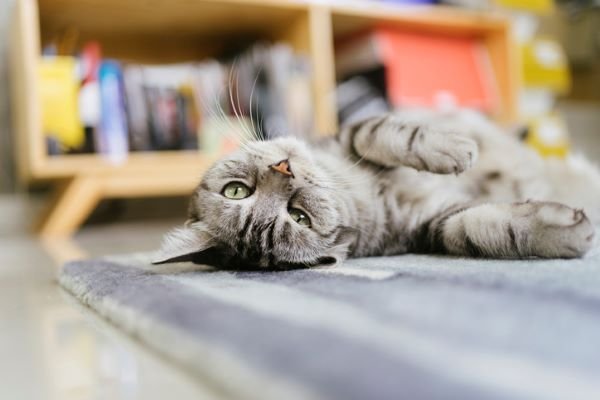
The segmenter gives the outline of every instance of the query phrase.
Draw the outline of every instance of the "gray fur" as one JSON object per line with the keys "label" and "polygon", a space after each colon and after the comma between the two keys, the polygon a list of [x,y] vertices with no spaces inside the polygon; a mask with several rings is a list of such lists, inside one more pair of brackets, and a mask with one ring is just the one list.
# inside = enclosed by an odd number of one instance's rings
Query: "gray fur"
{"label": "gray fur", "polygon": [[[335,137],[312,145],[293,138],[281,138],[267,142],[245,142],[242,149],[218,162],[207,172],[192,197],[187,225],[166,237],[158,262],[186,260],[234,268],[291,268],[339,262],[348,257],[401,254],[408,252],[432,252],[478,257],[511,258],[540,257],[581,257],[592,245],[594,228],[585,213],[557,202],[585,208],[597,220],[600,195],[600,174],[583,160],[547,161],[483,118],[468,112],[444,114],[412,110],[367,120],[344,129]],[[234,180],[251,188],[253,194],[241,200],[228,199],[222,195],[223,187]],[[293,206],[310,216],[311,227],[298,225],[287,213]],[[294,175],[288,176],[270,167],[286,159]],[[566,185],[585,189],[578,192],[565,190]]]}

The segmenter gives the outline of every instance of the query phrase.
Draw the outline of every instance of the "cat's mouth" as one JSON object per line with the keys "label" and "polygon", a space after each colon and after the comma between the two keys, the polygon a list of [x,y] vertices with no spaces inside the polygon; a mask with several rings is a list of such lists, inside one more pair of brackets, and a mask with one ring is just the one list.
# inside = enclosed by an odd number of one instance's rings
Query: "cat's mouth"
{"label": "cat's mouth", "polygon": [[279,263],[273,266],[263,267],[259,268],[262,270],[266,269],[275,270],[285,270],[302,269],[321,266],[330,266],[335,264],[337,260],[333,257],[322,257],[313,262],[307,263],[291,263],[287,262],[283,263]]}
{"label": "cat's mouth", "polygon": [[321,266],[330,266],[335,264],[336,262],[335,258],[331,257],[322,257],[313,262],[278,262],[271,264],[265,265],[241,259],[235,262],[223,263],[214,266],[224,270],[245,271],[284,271],[306,269]]}
{"label": "cat's mouth", "polygon": [[207,265],[223,270],[242,271],[280,271],[302,269],[310,268],[320,266],[330,266],[336,264],[337,260],[333,257],[327,256],[322,257],[310,262],[291,262],[274,260],[268,263],[262,263],[258,260],[253,260],[233,255],[226,255],[221,251],[214,248],[192,255],[191,260],[193,263]]}

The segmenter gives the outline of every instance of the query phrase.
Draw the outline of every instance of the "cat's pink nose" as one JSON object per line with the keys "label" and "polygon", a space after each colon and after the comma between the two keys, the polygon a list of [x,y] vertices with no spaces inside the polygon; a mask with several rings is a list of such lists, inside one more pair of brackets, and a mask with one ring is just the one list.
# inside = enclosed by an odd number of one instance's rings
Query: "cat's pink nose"
{"label": "cat's pink nose", "polygon": [[286,159],[279,162],[270,165],[270,168],[286,176],[294,177],[290,167],[289,161],[290,160]]}

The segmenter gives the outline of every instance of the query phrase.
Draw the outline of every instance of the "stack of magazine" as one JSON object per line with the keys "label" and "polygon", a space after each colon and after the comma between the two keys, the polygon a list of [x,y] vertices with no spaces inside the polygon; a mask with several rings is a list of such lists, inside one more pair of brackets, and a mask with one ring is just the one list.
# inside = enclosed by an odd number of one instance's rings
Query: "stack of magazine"
{"label": "stack of magazine", "polygon": [[258,44],[226,62],[211,59],[200,62],[162,65],[143,65],[102,59],[100,46],[96,43],[89,43],[81,49],[79,57],[44,55],[40,64],[40,85],[42,101],[43,126],[50,154],[85,153],[101,153],[116,159],[125,158],[129,152],[196,149],[209,153],[217,153],[229,150],[243,140],[269,139],[285,135],[307,136],[311,134],[313,126],[309,63],[306,57],[297,54],[286,44]]}

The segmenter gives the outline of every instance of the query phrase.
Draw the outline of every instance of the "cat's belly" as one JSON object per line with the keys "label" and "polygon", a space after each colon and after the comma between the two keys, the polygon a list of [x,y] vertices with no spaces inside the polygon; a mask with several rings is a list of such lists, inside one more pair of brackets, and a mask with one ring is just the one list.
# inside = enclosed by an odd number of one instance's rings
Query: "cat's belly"
{"label": "cat's belly", "polygon": [[443,176],[420,172],[407,168],[399,168],[379,174],[375,181],[377,197],[371,205],[379,210],[380,217],[369,223],[369,231],[373,235],[359,245],[354,256],[368,256],[402,254],[408,252],[421,226],[442,212],[457,205],[474,201],[472,194],[466,189],[464,184],[455,176]]}

